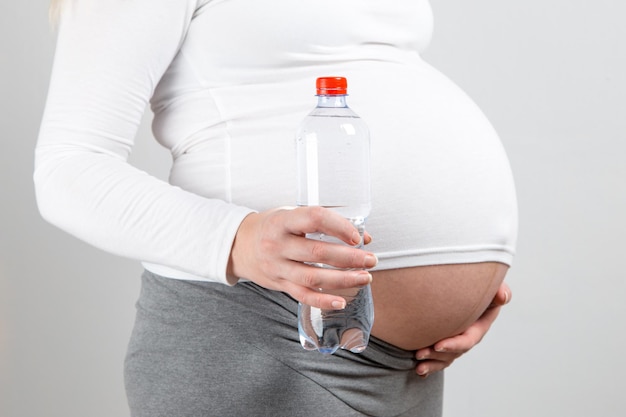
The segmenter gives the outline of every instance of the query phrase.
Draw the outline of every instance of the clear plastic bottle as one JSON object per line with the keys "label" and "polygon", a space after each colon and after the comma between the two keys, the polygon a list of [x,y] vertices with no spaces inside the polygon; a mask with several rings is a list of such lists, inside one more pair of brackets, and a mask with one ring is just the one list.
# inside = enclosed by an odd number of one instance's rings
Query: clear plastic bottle
{"label": "clear plastic bottle", "polygon": [[[370,193],[370,157],[369,132],[364,121],[346,105],[347,81],[342,77],[321,77],[316,80],[318,106],[303,120],[296,134],[298,170],[298,206],[323,206],[336,211],[352,222],[361,233],[361,242],[357,247],[362,247],[366,220],[371,210]],[[316,350],[330,355],[341,348],[360,354],[367,346],[374,317],[371,290],[368,286],[332,291],[333,294],[340,295],[346,299],[346,308],[342,310],[326,310],[300,304],[298,312],[298,326],[301,344],[306,350]],[[337,239],[320,233],[308,234],[307,238],[345,244]],[[317,264],[318,268],[333,268],[327,265]]]}

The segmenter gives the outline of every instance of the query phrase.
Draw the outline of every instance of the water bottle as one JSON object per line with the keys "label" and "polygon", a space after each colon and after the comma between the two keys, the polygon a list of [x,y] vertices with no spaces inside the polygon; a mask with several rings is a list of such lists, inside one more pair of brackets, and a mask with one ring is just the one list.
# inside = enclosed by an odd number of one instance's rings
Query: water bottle
{"label": "water bottle", "polygon": [[[332,209],[351,221],[361,234],[361,242],[357,247],[362,247],[366,220],[371,210],[370,193],[370,163],[369,132],[364,121],[347,106],[347,79],[342,77],[323,77],[316,80],[318,104],[301,124],[296,135],[298,172],[297,206],[321,206]],[[346,300],[346,308],[342,310],[329,310],[316,308],[300,303],[298,311],[298,328],[300,341],[304,349],[318,351],[327,354],[333,354],[340,348],[360,354],[367,346],[374,317],[371,289],[369,285],[362,287],[329,291],[319,290],[341,296]],[[319,233],[310,233],[307,238],[336,243],[345,244],[336,238]],[[322,268],[334,268],[330,265],[314,264]]]}

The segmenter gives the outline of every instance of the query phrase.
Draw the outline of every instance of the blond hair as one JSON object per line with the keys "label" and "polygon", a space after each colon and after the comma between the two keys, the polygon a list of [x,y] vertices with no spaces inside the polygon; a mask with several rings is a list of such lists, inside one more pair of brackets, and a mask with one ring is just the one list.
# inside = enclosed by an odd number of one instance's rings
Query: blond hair
{"label": "blond hair", "polygon": [[49,8],[49,17],[52,23],[57,23],[65,0],[51,0],[51,2]]}

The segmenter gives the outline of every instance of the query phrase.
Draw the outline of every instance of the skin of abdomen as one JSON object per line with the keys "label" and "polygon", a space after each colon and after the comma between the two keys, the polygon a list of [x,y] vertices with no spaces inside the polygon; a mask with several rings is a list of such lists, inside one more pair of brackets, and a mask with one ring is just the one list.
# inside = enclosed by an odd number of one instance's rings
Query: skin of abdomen
{"label": "skin of abdomen", "polygon": [[406,350],[414,350],[429,346],[444,338],[460,334],[479,318],[489,305],[503,280],[508,269],[507,265],[495,262],[483,262],[462,264],[425,266],[378,271],[373,272],[372,290],[375,309],[375,317],[372,335],[386,342]]}

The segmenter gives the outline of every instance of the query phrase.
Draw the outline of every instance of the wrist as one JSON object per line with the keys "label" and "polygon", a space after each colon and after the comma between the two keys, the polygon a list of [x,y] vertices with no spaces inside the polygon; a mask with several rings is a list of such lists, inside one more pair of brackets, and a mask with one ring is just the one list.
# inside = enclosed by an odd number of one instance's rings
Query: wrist
{"label": "wrist", "polygon": [[251,213],[244,217],[239,226],[233,240],[227,265],[226,272],[227,281],[232,285],[236,284],[240,278],[244,277],[245,274],[243,265],[247,256],[249,256],[249,250],[246,248],[250,245],[247,242],[251,234],[252,224],[254,224],[258,213]]}

